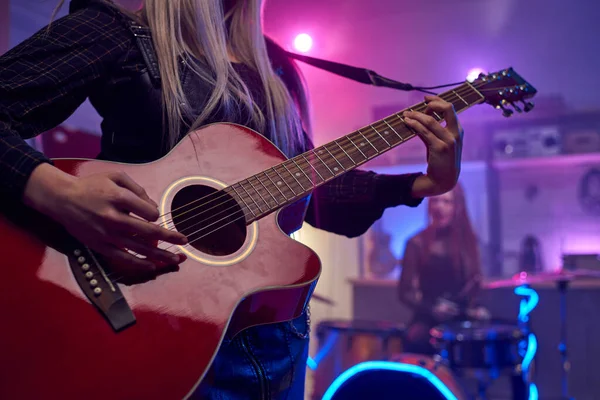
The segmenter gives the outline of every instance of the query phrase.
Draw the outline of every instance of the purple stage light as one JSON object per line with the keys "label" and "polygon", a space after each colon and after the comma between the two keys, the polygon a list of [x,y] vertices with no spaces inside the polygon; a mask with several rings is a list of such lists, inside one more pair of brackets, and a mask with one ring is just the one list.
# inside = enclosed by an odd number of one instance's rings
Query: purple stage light
{"label": "purple stage light", "polygon": [[313,40],[310,35],[306,34],[307,33],[303,33],[298,35],[297,35],[294,41],[294,46],[297,51],[305,53],[311,50],[311,49],[313,45]]}
{"label": "purple stage light", "polygon": [[479,68],[472,68],[468,73],[466,78],[469,82],[473,82],[481,73],[486,73],[483,69]]}

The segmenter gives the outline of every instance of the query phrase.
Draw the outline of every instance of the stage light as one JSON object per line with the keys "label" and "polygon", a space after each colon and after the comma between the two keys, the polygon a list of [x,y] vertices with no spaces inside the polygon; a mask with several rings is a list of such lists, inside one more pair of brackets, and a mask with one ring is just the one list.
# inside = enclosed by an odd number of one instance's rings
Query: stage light
{"label": "stage light", "polygon": [[350,368],[337,377],[325,393],[321,400],[331,400],[337,391],[341,388],[343,384],[355,375],[365,371],[374,370],[387,370],[410,373],[420,376],[428,381],[448,400],[459,400],[452,392],[439,378],[428,370],[422,367],[417,365],[386,361],[368,361],[356,365]]}
{"label": "stage light", "polygon": [[476,79],[477,79],[480,74],[483,73],[485,74],[486,73],[483,69],[479,68],[473,68],[468,72],[467,77],[466,76],[467,81],[472,82]]}
{"label": "stage light", "polygon": [[313,42],[312,37],[305,33],[304,33],[297,35],[294,41],[294,48],[300,52],[305,52],[303,53],[310,51],[313,45]]}

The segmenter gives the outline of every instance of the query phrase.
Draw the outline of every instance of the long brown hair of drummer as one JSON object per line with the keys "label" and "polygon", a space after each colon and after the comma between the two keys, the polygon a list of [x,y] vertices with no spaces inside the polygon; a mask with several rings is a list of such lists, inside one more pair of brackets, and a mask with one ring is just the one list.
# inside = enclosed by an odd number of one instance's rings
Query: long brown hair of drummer
{"label": "long brown hair of drummer", "polygon": [[424,246],[421,246],[423,259],[426,263],[431,251],[432,244],[441,231],[448,230],[446,237],[448,241],[447,249],[452,259],[453,267],[459,269],[463,264],[468,274],[476,273],[481,269],[478,242],[467,211],[465,194],[462,186],[458,182],[454,189],[442,195],[428,198],[428,215],[429,223],[423,234]]}

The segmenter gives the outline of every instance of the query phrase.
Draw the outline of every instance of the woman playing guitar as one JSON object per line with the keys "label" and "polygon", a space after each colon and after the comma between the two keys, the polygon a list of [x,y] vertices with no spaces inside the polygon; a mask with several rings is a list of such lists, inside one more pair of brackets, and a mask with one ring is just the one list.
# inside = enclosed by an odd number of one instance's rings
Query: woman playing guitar
{"label": "woman playing guitar", "polygon": [[[261,16],[263,0],[148,0],[134,13],[105,0],[71,0],[69,15],[56,21],[0,57],[0,186],[2,193],[2,211],[6,216],[24,208],[41,213],[59,223],[76,239],[114,264],[116,272],[127,277],[154,272],[185,262],[185,256],[155,246],[156,240],[184,246],[188,239],[182,234],[153,223],[159,218],[158,198],[153,198],[127,174],[115,172],[76,177],[53,166],[53,162],[23,141],[61,124],[88,98],[102,118],[102,150],[99,159],[131,164],[148,163],[165,156],[189,132],[212,123],[227,122],[248,126],[272,141],[289,158],[312,148],[307,97],[299,72],[280,47],[263,35]],[[391,176],[355,170],[314,190],[304,220],[317,228],[352,237],[363,234],[386,208],[400,205],[417,206],[424,197],[439,195],[453,188],[458,179],[463,133],[451,104],[430,95],[426,112],[406,112],[406,123],[428,146],[428,173]],[[209,371],[193,397],[219,399],[302,399],[308,344],[307,313],[292,321],[249,328],[231,339],[223,341]],[[446,118],[444,126],[430,116],[434,112]]]}

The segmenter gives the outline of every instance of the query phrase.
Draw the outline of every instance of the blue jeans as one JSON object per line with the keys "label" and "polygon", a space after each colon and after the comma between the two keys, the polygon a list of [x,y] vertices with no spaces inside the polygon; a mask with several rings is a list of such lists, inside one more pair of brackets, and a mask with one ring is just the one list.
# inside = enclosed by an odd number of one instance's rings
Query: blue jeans
{"label": "blue jeans", "polygon": [[230,340],[224,340],[210,369],[192,399],[229,400],[303,400],[309,339],[309,320],[306,312],[298,318],[292,321],[249,328]]}

